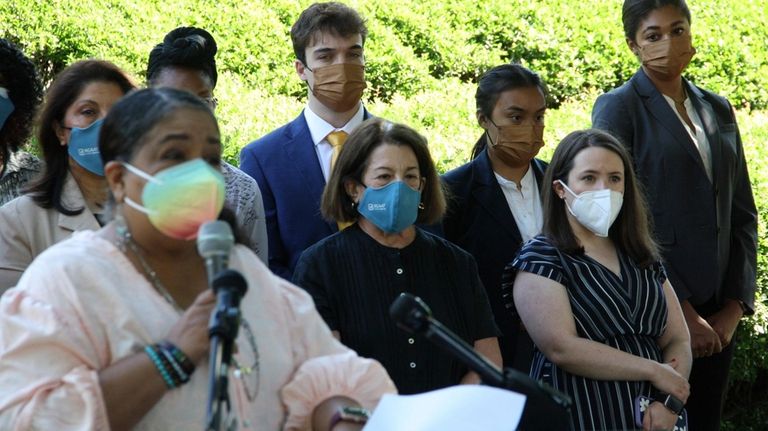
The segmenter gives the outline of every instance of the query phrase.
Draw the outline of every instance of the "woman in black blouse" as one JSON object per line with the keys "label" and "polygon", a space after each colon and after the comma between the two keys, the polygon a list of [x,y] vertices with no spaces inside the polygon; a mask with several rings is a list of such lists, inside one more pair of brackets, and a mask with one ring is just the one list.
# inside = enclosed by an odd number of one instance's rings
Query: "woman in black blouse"
{"label": "woman in black blouse", "polygon": [[460,248],[415,226],[415,222],[431,224],[439,221],[445,210],[445,198],[425,139],[407,126],[372,119],[361,125],[346,141],[323,194],[321,210],[328,220],[355,224],[307,249],[298,262],[293,281],[312,295],[319,311],[339,339],[361,355],[379,360],[385,367],[402,394],[418,393],[461,383],[476,383],[480,379],[458,361],[421,339],[417,339],[397,328],[388,315],[388,308],[401,292],[409,292],[422,298],[431,308],[434,316],[495,363],[501,365],[496,328],[486,294],[479,279],[474,259]]}

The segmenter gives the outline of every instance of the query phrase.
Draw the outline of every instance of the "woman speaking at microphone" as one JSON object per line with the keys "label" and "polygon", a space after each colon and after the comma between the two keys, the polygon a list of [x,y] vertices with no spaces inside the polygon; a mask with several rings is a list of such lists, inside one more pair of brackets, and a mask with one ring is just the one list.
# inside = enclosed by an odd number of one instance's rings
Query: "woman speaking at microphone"
{"label": "woman speaking at microphone", "polygon": [[354,225],[321,241],[303,253],[294,272],[294,282],[311,293],[322,316],[342,342],[364,356],[378,359],[385,367],[402,394],[418,393],[457,384],[478,382],[478,377],[459,362],[423,340],[415,338],[396,327],[388,312],[390,304],[404,291],[419,296],[431,307],[435,317],[499,366],[501,361],[497,338],[498,333],[486,294],[480,281],[474,259],[458,247],[415,226],[415,222],[429,224],[438,222],[445,211],[445,199],[425,139],[410,127],[373,118],[359,126],[349,137],[339,156],[323,195],[321,209],[326,219]]}
{"label": "woman speaking at microphone", "polygon": [[[133,430],[203,429],[208,390],[208,321],[216,299],[208,286],[204,260],[197,254],[195,241],[200,225],[218,218],[224,203],[224,181],[218,169],[222,148],[217,122],[208,106],[196,96],[178,90],[152,89],[135,92],[116,104],[105,119],[99,136],[105,174],[114,202],[115,219],[100,230],[80,232],[42,253],[31,265],[15,288],[8,291],[0,302],[0,429]],[[306,293],[273,275],[247,247],[237,244],[230,253],[230,265],[244,276],[250,288],[241,301],[242,319],[230,373],[231,414],[224,425],[259,430],[298,429],[342,429],[339,423],[364,416],[355,407],[373,408],[382,394],[395,389],[379,363],[361,358],[335,340]]]}

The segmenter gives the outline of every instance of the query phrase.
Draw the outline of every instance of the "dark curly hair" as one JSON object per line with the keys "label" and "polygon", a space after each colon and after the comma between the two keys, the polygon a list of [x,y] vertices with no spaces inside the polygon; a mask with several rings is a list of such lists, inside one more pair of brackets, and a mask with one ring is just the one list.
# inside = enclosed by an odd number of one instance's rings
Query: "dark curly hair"
{"label": "dark curly hair", "polygon": [[0,177],[5,171],[5,161],[9,159],[10,154],[15,152],[25,144],[31,133],[34,118],[38,107],[42,99],[42,85],[35,67],[31,60],[24,55],[19,48],[6,39],[0,38],[0,85],[8,90],[8,95],[15,108],[0,130],[0,161],[3,165],[0,169]]}
{"label": "dark curly hair", "polygon": [[166,67],[183,67],[200,71],[210,78],[212,87],[215,88],[218,77],[215,59],[217,51],[217,45],[212,35],[204,29],[192,27],[179,27],[168,33],[164,38],[163,42],[155,46],[150,53],[147,66],[146,76],[147,82],[150,86],[154,86],[154,81]]}

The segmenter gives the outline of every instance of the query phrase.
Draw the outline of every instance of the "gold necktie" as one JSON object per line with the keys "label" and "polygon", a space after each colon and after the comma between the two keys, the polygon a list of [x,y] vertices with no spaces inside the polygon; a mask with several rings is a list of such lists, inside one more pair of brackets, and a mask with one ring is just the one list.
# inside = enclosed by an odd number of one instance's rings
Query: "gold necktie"
{"label": "gold necktie", "polygon": [[348,136],[347,132],[341,131],[335,131],[327,134],[326,140],[329,142],[333,149],[330,166],[331,171],[332,171],[339,154]]}
{"label": "gold necktie", "polygon": [[[334,131],[327,135],[326,139],[332,147],[333,151],[331,159],[330,169],[332,173],[332,171],[337,159],[340,152],[348,136],[347,132],[341,131]],[[337,223],[339,231],[341,231],[354,223],[338,221]]]}

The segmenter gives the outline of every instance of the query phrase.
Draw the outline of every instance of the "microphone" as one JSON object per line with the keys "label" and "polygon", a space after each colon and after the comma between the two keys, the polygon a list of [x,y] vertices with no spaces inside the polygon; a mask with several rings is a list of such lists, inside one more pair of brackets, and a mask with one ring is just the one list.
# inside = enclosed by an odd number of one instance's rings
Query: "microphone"
{"label": "microphone", "polygon": [[227,417],[230,406],[228,386],[228,370],[232,360],[233,347],[239,328],[241,319],[240,302],[247,290],[247,283],[241,274],[234,270],[226,269],[217,274],[213,279],[212,286],[217,298],[217,304],[211,315],[209,325],[210,351],[209,356],[210,362],[208,403],[206,409],[206,430],[219,430],[223,419]]}
{"label": "microphone", "polygon": [[198,230],[197,243],[197,249],[199,254],[205,261],[209,285],[213,287],[214,278],[222,271],[227,268],[229,255],[234,243],[234,237],[230,227],[226,222],[219,220],[204,223]]}
{"label": "microphone", "polygon": [[240,323],[240,303],[247,290],[247,283],[243,276],[237,271],[229,269],[225,269],[216,275],[213,281],[213,289],[217,297],[217,304],[211,316],[209,327],[209,337],[219,336],[228,341],[235,341]]}
{"label": "microphone", "polygon": [[569,408],[572,402],[569,396],[514,369],[507,368],[502,371],[495,365],[478,353],[467,343],[433,317],[430,308],[418,297],[408,293],[401,293],[399,297],[392,303],[389,310],[390,316],[399,327],[409,333],[420,334],[462,362],[470,369],[480,375],[484,384],[517,392],[526,396],[525,406],[518,430],[559,429],[568,429],[570,420]]}
{"label": "microphone", "polygon": [[433,318],[430,308],[420,298],[408,293],[401,293],[399,297],[391,304],[389,312],[391,317],[399,327],[409,333],[414,333],[422,335],[426,338],[463,362],[472,370],[479,374],[484,382],[495,387],[503,387],[504,379],[502,372],[496,365],[480,355],[467,343],[441,323]]}

